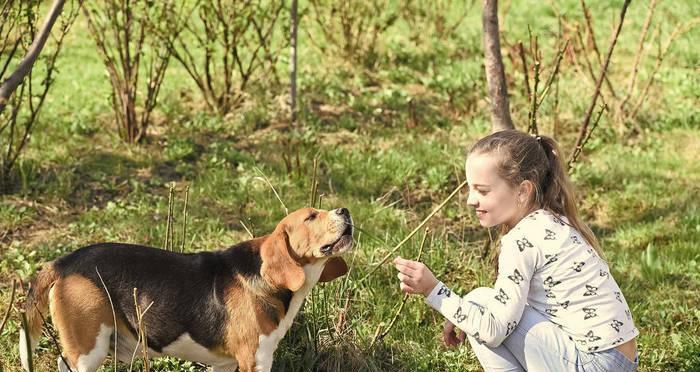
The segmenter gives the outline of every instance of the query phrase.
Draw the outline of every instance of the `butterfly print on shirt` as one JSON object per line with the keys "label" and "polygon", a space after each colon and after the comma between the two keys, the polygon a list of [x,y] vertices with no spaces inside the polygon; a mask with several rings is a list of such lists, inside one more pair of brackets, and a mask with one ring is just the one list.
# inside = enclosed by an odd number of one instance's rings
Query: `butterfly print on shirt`
{"label": "butterfly print on shirt", "polygon": [[547,229],[545,229],[546,236],[545,234],[544,240],[554,240],[556,239],[556,235],[554,231]]}
{"label": "butterfly print on shirt", "polygon": [[450,297],[451,293],[450,289],[448,289],[444,284],[439,290],[437,294],[439,296],[444,294],[446,297]]}
{"label": "butterfly print on shirt", "polygon": [[596,308],[592,308],[584,307],[583,310],[585,314],[584,316],[584,320],[586,320],[590,319],[594,317],[597,317],[597,312],[596,314],[597,309]]}
{"label": "butterfly print on shirt", "polygon": [[555,308],[547,308],[549,309],[545,309],[545,313],[549,314],[548,315],[556,317],[556,315],[555,313],[559,310]]}
{"label": "butterfly print on shirt", "polygon": [[617,300],[621,303],[623,303],[621,296],[621,292],[615,291],[614,293]]}
{"label": "butterfly print on shirt", "polygon": [[508,322],[507,327],[506,336],[507,336],[516,328],[517,324],[516,320],[511,322]]}
{"label": "butterfly print on shirt", "polygon": [[585,262],[574,262],[574,265],[572,267],[573,270],[577,272],[581,272],[582,270],[582,268],[585,264]]}
{"label": "butterfly print on shirt", "polygon": [[520,282],[524,280],[523,276],[521,275],[517,269],[515,269],[513,275],[509,275],[508,278],[514,282],[516,284],[520,284]]}
{"label": "butterfly print on shirt", "polygon": [[556,223],[562,226],[566,226],[566,223],[561,219],[557,217],[554,217],[553,219],[555,223]]}
{"label": "butterfly print on shirt", "polygon": [[495,296],[495,299],[505,305],[507,300],[509,299],[509,296],[505,293],[503,289],[499,289],[499,294]]}
{"label": "butterfly print on shirt", "polygon": [[591,346],[593,347],[589,347],[587,351],[590,352],[594,352],[598,350],[599,348],[599,346]]}
{"label": "butterfly print on shirt", "polygon": [[609,273],[608,272],[601,269],[599,275],[601,277],[609,277]]}
{"label": "butterfly print on shirt", "polygon": [[462,308],[460,305],[454,315],[455,320],[459,323],[463,322],[467,317],[467,315],[462,313]]}
{"label": "butterfly print on shirt", "polygon": [[558,259],[558,252],[557,254],[551,255],[545,254],[545,259],[548,261],[544,263],[545,267],[547,265],[557,261]]}
{"label": "butterfly print on shirt", "polygon": [[484,342],[480,337],[479,332],[476,332],[473,336],[478,344],[482,345],[485,344],[485,340]]}
{"label": "butterfly print on shirt", "polygon": [[525,248],[532,248],[533,246],[529,241],[527,238],[523,237],[522,239],[518,240],[516,240],[516,243],[520,252],[524,251]]}
{"label": "butterfly print on shirt", "polygon": [[580,238],[576,235],[572,235],[571,238],[573,243],[575,244],[579,244],[579,245],[583,243],[581,242]]}
{"label": "butterfly print on shirt", "polygon": [[543,284],[548,287],[551,288],[559,284],[561,284],[561,281],[557,281],[555,282],[551,276],[548,276],[545,280]]}
{"label": "butterfly print on shirt", "polygon": [[601,338],[601,337],[595,335],[591,329],[585,336],[586,337],[588,342],[594,342],[602,339]]}
{"label": "butterfly print on shirt", "polygon": [[549,289],[545,289],[545,297],[551,299],[556,298],[556,295],[553,293],[551,288],[547,288]]}
{"label": "butterfly print on shirt", "polygon": [[570,301],[571,300],[567,300],[561,303],[557,303],[564,309],[567,309],[569,305]]}
{"label": "butterfly print on shirt", "polygon": [[618,332],[619,332],[621,327],[624,323],[615,319],[613,319],[613,320],[610,324],[610,326]]}
{"label": "butterfly print on shirt", "polygon": [[624,340],[623,338],[619,338],[613,342],[612,345],[613,346],[617,345],[618,344],[623,342]]}
{"label": "butterfly print on shirt", "polygon": [[630,313],[629,309],[625,309],[625,313],[628,320],[631,320],[631,311]]}
{"label": "butterfly print on shirt", "polygon": [[598,287],[593,286],[586,284],[586,292],[582,295],[585,296],[590,296],[597,295]]}

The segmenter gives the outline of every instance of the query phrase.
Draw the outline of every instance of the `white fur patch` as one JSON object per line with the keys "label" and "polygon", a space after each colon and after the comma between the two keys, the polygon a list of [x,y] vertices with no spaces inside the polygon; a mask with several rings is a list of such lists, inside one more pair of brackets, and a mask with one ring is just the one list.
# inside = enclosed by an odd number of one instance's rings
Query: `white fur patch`
{"label": "white fur patch", "polygon": [[86,355],[80,355],[77,362],[77,367],[78,372],[90,372],[94,371],[101,366],[109,352],[110,343],[110,339],[112,335],[113,327],[110,327],[104,324],[101,324],[99,333],[96,337],[95,347]]}
{"label": "white fur patch", "polygon": [[213,353],[208,349],[194,341],[188,333],[184,333],[176,340],[172,343],[164,347],[161,354],[172,356],[186,360],[195,361],[214,366],[227,366],[237,362],[233,359],[221,356]]}
{"label": "white fur patch", "polygon": [[268,335],[263,335],[259,336],[259,345],[255,355],[256,361],[256,371],[261,372],[266,372],[270,371],[272,366],[274,353],[276,350],[280,341],[284,336],[292,324],[295,317],[300,309],[304,299],[309,294],[313,287],[317,282],[325,266],[326,260],[320,260],[314,264],[304,266],[305,277],[306,279],[304,285],[296,292],[293,295],[289,305],[288,311],[280,322],[275,330]]}

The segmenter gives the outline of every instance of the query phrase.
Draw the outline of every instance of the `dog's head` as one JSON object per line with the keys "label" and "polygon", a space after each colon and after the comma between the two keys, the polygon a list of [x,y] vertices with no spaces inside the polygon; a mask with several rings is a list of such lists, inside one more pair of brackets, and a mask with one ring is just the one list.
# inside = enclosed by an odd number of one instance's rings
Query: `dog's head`
{"label": "dog's head", "polygon": [[287,288],[293,291],[298,290],[306,280],[303,265],[325,262],[325,266],[319,280],[323,282],[332,280],[345,274],[348,270],[346,263],[340,255],[351,249],[353,245],[353,224],[349,211],[345,208],[340,208],[329,211],[311,208],[303,208],[289,214],[278,224],[273,233],[266,238],[261,247],[262,265],[262,275],[275,286]]}

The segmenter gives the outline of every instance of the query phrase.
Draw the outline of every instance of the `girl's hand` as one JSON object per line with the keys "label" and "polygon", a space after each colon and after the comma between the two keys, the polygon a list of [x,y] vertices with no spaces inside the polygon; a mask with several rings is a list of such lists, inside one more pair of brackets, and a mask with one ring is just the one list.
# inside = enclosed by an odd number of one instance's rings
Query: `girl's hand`
{"label": "girl's hand", "polygon": [[398,277],[401,282],[400,285],[401,290],[407,293],[418,294],[422,294],[427,297],[438,283],[438,281],[426,265],[420,262],[408,260],[398,257],[392,261],[399,272]]}
{"label": "girl's hand", "polygon": [[466,338],[466,333],[456,328],[457,327],[448,320],[445,320],[443,332],[443,339],[444,343],[448,346],[456,346],[463,342]]}

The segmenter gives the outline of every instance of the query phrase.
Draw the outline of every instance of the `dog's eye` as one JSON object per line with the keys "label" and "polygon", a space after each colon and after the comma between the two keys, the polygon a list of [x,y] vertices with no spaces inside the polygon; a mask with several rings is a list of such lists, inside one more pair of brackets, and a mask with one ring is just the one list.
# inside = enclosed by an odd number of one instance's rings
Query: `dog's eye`
{"label": "dog's eye", "polygon": [[305,222],[311,221],[315,219],[317,215],[317,213],[311,213],[305,220]]}

